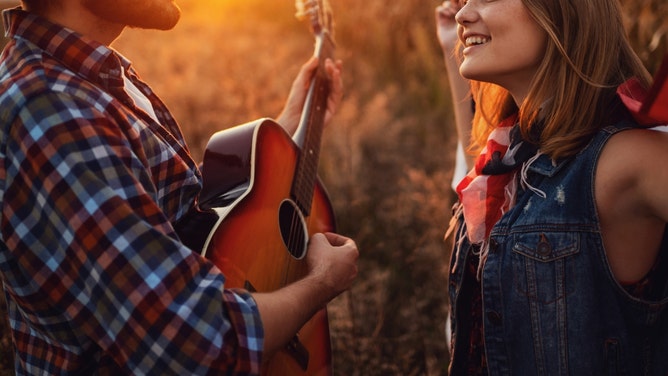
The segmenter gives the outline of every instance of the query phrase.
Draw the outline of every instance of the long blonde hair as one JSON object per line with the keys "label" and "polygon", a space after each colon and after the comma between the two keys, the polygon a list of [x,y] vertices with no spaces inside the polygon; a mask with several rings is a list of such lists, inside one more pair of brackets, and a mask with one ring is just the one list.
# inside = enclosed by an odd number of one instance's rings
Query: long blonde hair
{"label": "long blonde hair", "polygon": [[[639,58],[632,49],[622,23],[621,8],[617,0],[522,0],[532,17],[546,32],[548,36],[545,56],[538,69],[525,100],[518,109],[509,93],[505,89],[490,83],[472,82],[473,95],[477,105],[473,123],[471,152],[479,152],[484,146],[488,135],[503,118],[519,110],[520,128],[524,138],[538,144],[542,152],[555,159],[572,155],[578,152],[594,133],[604,126],[603,121],[610,110],[609,106],[618,86],[630,78],[635,77],[645,86],[649,85],[651,77]],[[545,126],[538,139],[532,139],[531,128],[539,117]]]}

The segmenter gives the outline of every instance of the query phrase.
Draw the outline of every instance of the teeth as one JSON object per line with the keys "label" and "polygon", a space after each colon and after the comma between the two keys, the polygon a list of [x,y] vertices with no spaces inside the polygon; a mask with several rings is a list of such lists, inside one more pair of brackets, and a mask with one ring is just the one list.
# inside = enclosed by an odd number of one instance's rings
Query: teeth
{"label": "teeth", "polygon": [[474,37],[469,37],[465,39],[466,46],[478,45],[486,43],[489,41],[489,37],[472,36]]}

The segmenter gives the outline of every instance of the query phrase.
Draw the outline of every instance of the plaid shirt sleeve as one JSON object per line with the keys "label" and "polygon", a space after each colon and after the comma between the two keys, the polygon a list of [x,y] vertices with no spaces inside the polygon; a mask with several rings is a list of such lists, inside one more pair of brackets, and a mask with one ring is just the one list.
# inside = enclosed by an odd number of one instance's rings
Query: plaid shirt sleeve
{"label": "plaid shirt sleeve", "polygon": [[167,142],[119,115],[116,97],[68,82],[77,78],[57,75],[61,81],[52,85],[52,90],[33,91],[36,82],[26,79],[9,88],[0,103],[15,103],[14,109],[0,113],[3,131],[0,137],[0,197],[2,205],[0,255],[0,273],[7,295],[19,374],[112,373],[114,369],[133,374],[258,374],[263,344],[263,330],[255,302],[246,291],[224,289],[224,276],[212,263],[183,246],[175,234],[163,201],[183,199],[182,185],[193,184],[179,178],[190,168],[179,162],[179,156]]}

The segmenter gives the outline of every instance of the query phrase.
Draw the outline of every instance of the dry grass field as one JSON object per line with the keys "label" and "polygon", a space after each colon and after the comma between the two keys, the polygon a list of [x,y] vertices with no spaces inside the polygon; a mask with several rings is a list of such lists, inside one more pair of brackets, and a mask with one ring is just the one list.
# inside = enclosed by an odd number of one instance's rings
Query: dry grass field
{"label": "dry grass field", "polygon": [[[448,351],[443,335],[446,313],[446,267],[450,247],[442,240],[450,215],[452,196],[450,186],[455,138],[448,85],[434,31],[433,10],[439,1],[414,0],[365,2],[350,0],[331,0],[336,22],[337,55],[345,61],[345,98],[339,112],[324,134],[320,173],[334,205],[339,231],[356,239],[361,250],[360,275],[353,288],[329,305],[335,371],[337,375],[446,375]],[[305,24],[295,20],[292,0],[180,0],[184,18],[174,30],[167,32],[128,30],[114,46],[131,60],[145,79],[160,94],[179,120],[196,158],[200,158],[207,140],[214,131],[258,118],[277,116],[300,65],[312,54],[313,40]],[[668,3],[664,0],[624,0],[628,25],[634,45],[652,72],[668,49]],[[6,327],[0,319],[0,375],[10,375],[11,350]],[[5,304],[0,295],[0,314],[4,315]]]}

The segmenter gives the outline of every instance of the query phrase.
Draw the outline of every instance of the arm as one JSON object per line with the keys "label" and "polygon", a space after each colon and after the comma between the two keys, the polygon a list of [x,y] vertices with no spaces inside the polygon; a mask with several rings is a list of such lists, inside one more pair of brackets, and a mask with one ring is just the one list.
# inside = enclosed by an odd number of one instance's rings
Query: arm
{"label": "arm", "polygon": [[654,218],[664,225],[668,222],[668,196],[666,190],[668,186],[668,169],[665,164],[668,159],[668,133],[657,130],[630,131],[628,143],[633,143],[624,148],[630,164],[628,172],[637,184],[637,191],[639,206],[646,215]]}
{"label": "arm", "polygon": [[668,197],[665,192],[668,185],[668,169],[663,161],[668,161],[668,134],[657,131],[636,129],[622,132],[613,136],[604,147],[596,168],[595,189],[596,204],[600,219],[602,236],[611,268],[617,279],[622,282],[634,282],[644,277],[655,263],[668,221]]}
{"label": "arm", "polygon": [[[459,144],[465,148],[469,145],[471,134],[471,125],[473,118],[473,114],[471,106],[471,95],[469,82],[459,74],[459,63],[457,59],[455,50],[458,46],[457,25],[455,19],[455,15],[460,8],[452,1],[444,1],[441,5],[436,8],[435,13],[437,29],[437,35],[443,52],[445,65],[450,85],[450,89],[453,101],[453,107]],[[473,158],[469,155],[465,155],[467,170],[473,167]]]}

